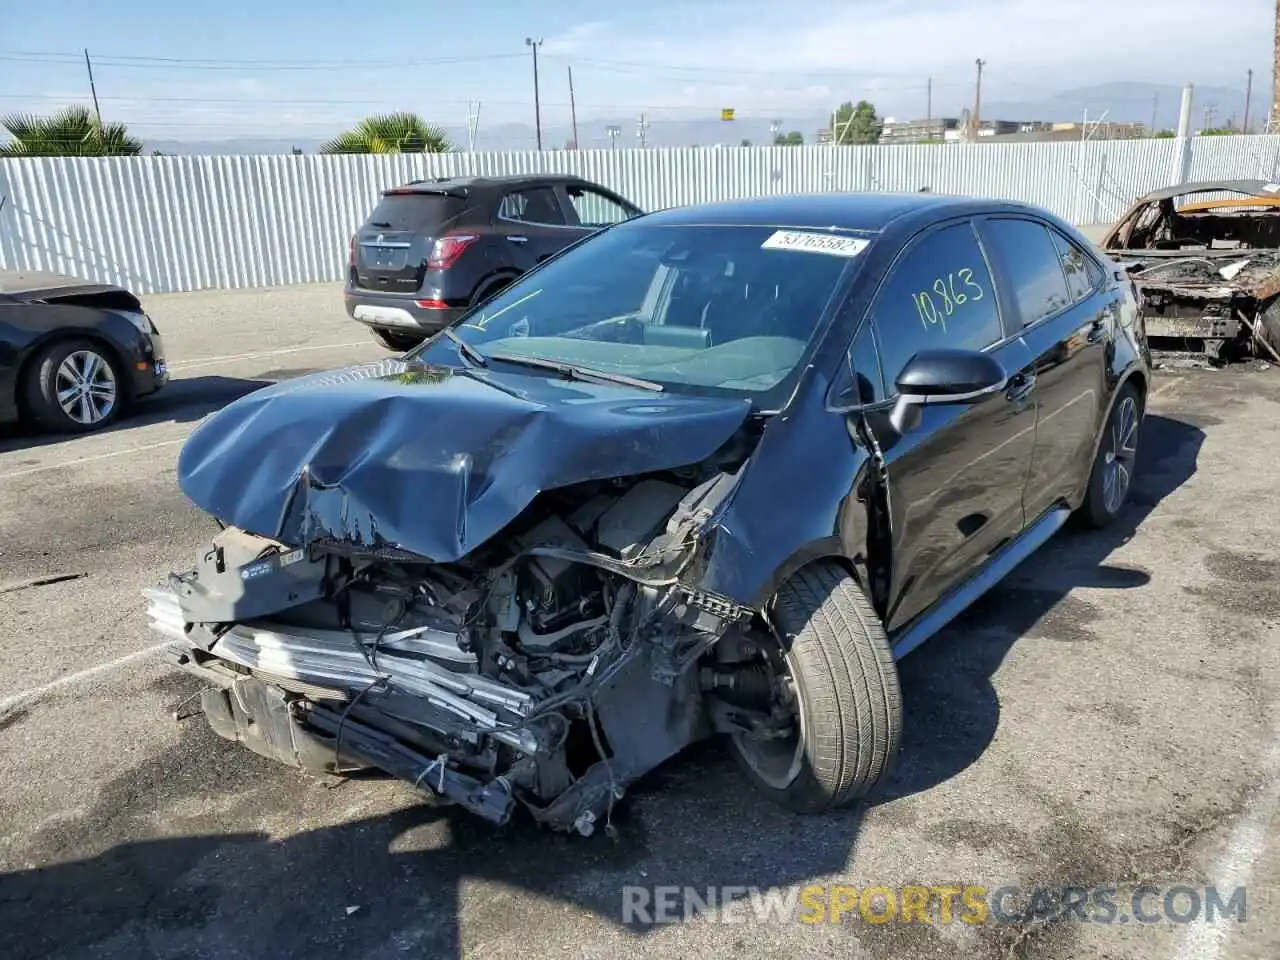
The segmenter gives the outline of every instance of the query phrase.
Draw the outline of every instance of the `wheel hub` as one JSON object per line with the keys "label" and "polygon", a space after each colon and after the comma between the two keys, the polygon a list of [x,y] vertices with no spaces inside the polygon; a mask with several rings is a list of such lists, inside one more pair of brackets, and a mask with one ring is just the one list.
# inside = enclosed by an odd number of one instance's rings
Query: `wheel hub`
{"label": "wheel hub", "polygon": [[112,413],[116,406],[118,393],[116,377],[109,363],[100,355],[90,350],[78,350],[68,355],[58,367],[55,377],[55,391],[58,404],[67,417],[77,423],[87,425],[100,422]]}

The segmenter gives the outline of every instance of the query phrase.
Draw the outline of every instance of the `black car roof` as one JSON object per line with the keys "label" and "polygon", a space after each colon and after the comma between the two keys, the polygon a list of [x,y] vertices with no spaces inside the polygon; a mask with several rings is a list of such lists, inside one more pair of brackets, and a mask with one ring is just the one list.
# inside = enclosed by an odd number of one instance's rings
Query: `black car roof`
{"label": "black car roof", "polygon": [[534,184],[585,184],[589,182],[574,175],[554,173],[531,173],[490,177],[477,176],[469,177],[435,178],[414,181],[383,191],[384,196],[388,194],[453,192],[466,193],[478,190],[495,190]]}
{"label": "black car roof", "polygon": [[1022,211],[1044,216],[1045,212],[1027,205],[1003,200],[983,199],[926,192],[899,193],[887,192],[828,192],[762,197],[715,202],[669,209],[650,214],[636,222],[645,224],[694,225],[726,225],[817,228],[877,233],[900,221],[933,220],[982,212]]}

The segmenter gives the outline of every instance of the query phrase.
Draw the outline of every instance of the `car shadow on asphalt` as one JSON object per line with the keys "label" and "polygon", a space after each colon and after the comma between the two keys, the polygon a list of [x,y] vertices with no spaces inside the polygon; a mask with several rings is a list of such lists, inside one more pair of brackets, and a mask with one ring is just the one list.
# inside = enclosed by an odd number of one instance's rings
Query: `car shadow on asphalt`
{"label": "car shadow on asphalt", "polygon": [[1143,587],[1151,578],[1147,571],[1107,562],[1112,553],[1131,538],[1154,509],[1194,474],[1205,435],[1198,426],[1175,417],[1148,414],[1144,421],[1129,505],[1115,524],[1102,530],[1084,530],[1074,521],[930,641],[899,664],[904,700],[904,737],[899,762],[881,794],[882,802],[917,793],[957,775],[980,757],[995,735],[1001,709],[991,679],[1013,645],[1032,633],[1066,642],[1088,639],[1091,608],[1070,596],[1077,586],[1121,591]]}
{"label": "car shadow on asphalt", "polygon": [[165,422],[186,423],[193,422],[256,390],[274,383],[275,379],[257,378],[240,378],[215,375],[175,379],[159,392],[140,401],[134,409],[106,428],[86,434],[43,434],[26,425],[0,425],[0,452],[31,449],[65,443],[89,436],[102,436]]}
{"label": "car shadow on asphalt", "polygon": [[[499,830],[455,809],[413,804],[392,813],[299,832],[282,840],[238,828],[260,824],[261,809],[245,795],[311,790],[280,769],[218,739],[200,722],[185,724],[178,744],[102,787],[99,813],[85,813],[80,838],[60,837],[57,850],[104,850],[85,859],[0,874],[0,954],[6,957],[128,955],[200,957],[226,955],[462,956],[463,889],[469,951],[536,954],[549,923],[556,939],[602,920],[641,936],[658,929],[661,916],[625,913],[626,886],[646,888],[632,903],[652,908],[655,886],[692,890],[787,887],[846,873],[866,815],[893,822],[897,800],[937,786],[975,762],[989,746],[999,720],[999,702],[990,678],[1015,641],[1039,628],[1075,587],[1140,588],[1148,573],[1106,562],[1160,502],[1193,475],[1204,434],[1177,418],[1150,415],[1146,420],[1132,502],[1117,525],[1102,532],[1065,531],[950,627],[900,664],[906,715],[903,749],[893,775],[869,805],[816,817],[796,817],[759,797],[740,779],[719,742],[702,743],[638,782],[614,814],[614,829],[586,839],[550,833],[521,817]],[[216,835],[136,840],[138,826],[165,823],[154,795],[166,802],[210,810],[241,809]],[[909,924],[850,934],[876,937],[896,955],[952,955],[954,946],[927,924]],[[740,928],[726,927],[725,948],[746,951]],[[176,702],[199,687],[168,689]],[[677,897],[674,921],[687,918]]]}

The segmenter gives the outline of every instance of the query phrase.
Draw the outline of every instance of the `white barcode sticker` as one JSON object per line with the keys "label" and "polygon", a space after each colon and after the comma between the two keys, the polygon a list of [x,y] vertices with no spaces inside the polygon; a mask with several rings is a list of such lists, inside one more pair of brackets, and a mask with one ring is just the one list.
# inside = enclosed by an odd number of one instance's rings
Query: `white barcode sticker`
{"label": "white barcode sticker", "polygon": [[779,230],[774,233],[761,245],[761,249],[794,250],[846,257],[855,257],[869,245],[869,241],[857,238],[825,233]]}

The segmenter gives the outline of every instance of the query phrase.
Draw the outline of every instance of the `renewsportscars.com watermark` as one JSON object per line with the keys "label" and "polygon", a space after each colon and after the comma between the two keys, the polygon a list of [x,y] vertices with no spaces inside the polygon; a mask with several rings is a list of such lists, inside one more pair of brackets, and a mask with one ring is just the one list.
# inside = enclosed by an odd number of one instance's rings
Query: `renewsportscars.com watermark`
{"label": "renewsportscars.com watermark", "polygon": [[951,924],[1021,923],[1050,920],[1102,924],[1211,923],[1223,921],[1247,922],[1247,900],[1244,886],[1220,890],[1215,886],[1143,885],[1122,892],[1117,888],[1072,886],[1023,888],[1015,886],[941,885],[867,886],[813,885],[767,888],[749,887],[627,886],[622,888],[622,922],[628,924],[665,924],[702,918],[724,923],[791,923],[816,924],[850,922]]}

